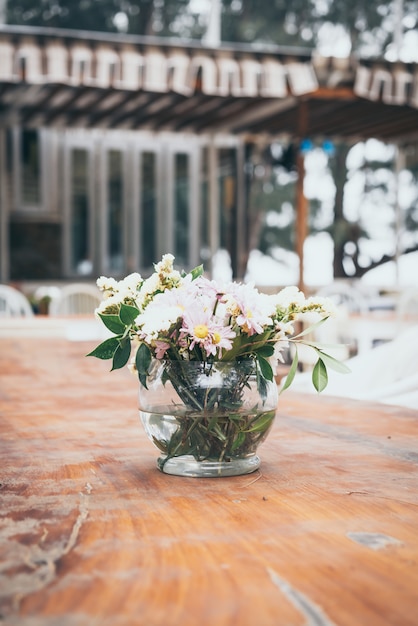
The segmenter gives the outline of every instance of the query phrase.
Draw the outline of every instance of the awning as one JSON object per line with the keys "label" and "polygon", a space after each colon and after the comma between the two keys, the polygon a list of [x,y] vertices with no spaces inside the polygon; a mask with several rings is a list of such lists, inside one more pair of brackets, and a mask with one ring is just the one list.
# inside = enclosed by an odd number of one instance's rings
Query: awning
{"label": "awning", "polygon": [[[320,57],[308,49],[246,45],[223,45],[216,49],[194,42],[156,38],[16,26],[0,26],[0,128],[15,125],[37,127],[122,129],[183,132],[212,135],[222,133],[240,135],[243,141],[270,141],[281,138],[297,141],[306,138],[327,138],[353,141],[374,138],[403,145],[418,141],[418,65],[375,60],[361,60],[355,57],[344,58]],[[300,262],[300,285],[303,289],[303,246],[307,233],[307,203],[303,193],[303,157],[298,153],[298,185],[296,201],[296,247]]]}
{"label": "awning", "polygon": [[0,26],[0,125],[17,123],[28,126],[88,127],[163,130],[199,133],[240,133],[252,136],[335,137],[358,139],[372,137],[388,141],[410,141],[418,138],[418,64],[391,63],[384,61],[361,61],[353,57],[343,59],[318,57],[306,49],[273,47],[258,49],[254,46],[223,46],[218,49],[205,47],[195,42],[50,29]]}

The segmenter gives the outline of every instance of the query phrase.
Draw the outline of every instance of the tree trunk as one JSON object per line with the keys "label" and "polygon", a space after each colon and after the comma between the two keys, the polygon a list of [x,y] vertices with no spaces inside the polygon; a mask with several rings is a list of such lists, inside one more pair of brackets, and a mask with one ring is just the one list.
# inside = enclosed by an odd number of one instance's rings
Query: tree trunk
{"label": "tree trunk", "polygon": [[335,160],[332,169],[336,190],[334,212],[334,222],[330,229],[331,234],[334,242],[334,253],[333,268],[334,278],[343,278],[347,276],[345,271],[343,262],[345,254],[344,249],[345,245],[348,240],[348,232],[349,225],[343,214],[344,190],[347,174],[346,159],[350,146],[346,144],[338,144],[336,148]]}

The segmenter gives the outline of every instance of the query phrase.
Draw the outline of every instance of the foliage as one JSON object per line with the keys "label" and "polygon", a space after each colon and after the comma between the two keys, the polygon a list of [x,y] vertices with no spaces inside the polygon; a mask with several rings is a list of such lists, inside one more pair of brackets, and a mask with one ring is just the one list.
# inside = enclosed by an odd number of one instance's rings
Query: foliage
{"label": "foliage", "polygon": [[[310,178],[321,179],[321,184],[314,183],[314,193],[309,193],[309,232],[311,236],[324,232],[329,233],[334,247],[334,259],[333,274],[335,278],[360,278],[370,270],[395,258],[396,220],[400,221],[403,234],[397,254],[407,254],[418,250],[418,194],[417,190],[418,170],[418,156],[412,145],[405,148],[406,162],[397,177],[394,146],[372,139],[352,145],[342,142],[335,142],[333,153],[327,154],[321,148],[321,144],[313,142],[312,154],[305,158],[305,183],[310,187]],[[260,238],[252,247],[275,258],[278,250],[294,250],[293,238],[295,227],[295,177],[291,162],[283,162],[283,158],[272,159],[270,151],[266,150],[252,156],[251,167],[247,164],[247,170],[264,172],[262,176],[252,175],[249,199],[250,209],[258,219],[258,226],[252,226],[252,233]],[[398,186],[401,192],[400,216],[396,216],[396,190]],[[311,171],[308,162],[310,158],[323,164]],[[327,195],[323,196],[324,188],[330,189]],[[286,152],[286,143],[281,148]]]}
{"label": "foliage", "polygon": [[74,2],[70,0],[19,0],[15,2],[7,2],[7,23],[30,26],[41,26],[59,28],[94,30],[109,32],[113,32],[117,30],[111,21],[115,11],[113,0],[102,0],[82,2]]}
{"label": "foliage", "polygon": [[[323,323],[333,310],[333,303],[323,298],[307,298],[295,287],[288,287],[273,295],[262,294],[250,284],[231,283],[224,285],[205,279],[202,265],[188,274],[181,273],[173,268],[174,256],[164,255],[162,261],[155,265],[155,272],[147,280],[135,273],[118,282],[110,278],[102,277],[96,282],[106,297],[96,312],[113,336],[101,343],[89,356],[112,360],[112,370],[123,368],[128,362],[134,345],[134,365],[142,385],[146,388],[151,358],[172,361],[193,361],[211,363],[218,361],[230,362],[250,358],[256,359],[260,377],[272,381],[274,376],[274,367],[288,343],[307,343],[304,337],[313,327],[294,336],[294,323],[305,315],[316,314],[320,320],[317,324]],[[320,364],[312,381],[317,391],[322,391],[327,383],[327,367],[347,371],[346,367],[330,357],[318,346],[308,343],[316,350]],[[297,363],[297,349],[295,359],[284,386],[288,387],[294,379]]]}
{"label": "foliage", "polygon": [[[343,372],[349,371],[347,367],[327,354],[321,347],[305,341],[304,337],[311,329],[307,329],[294,336],[294,322],[305,314],[315,314],[320,318],[317,324],[325,322],[333,305],[325,299],[308,299],[296,288],[289,287],[274,295],[261,294],[251,285],[232,283],[222,285],[203,277],[203,267],[199,266],[187,274],[173,269],[173,255],[164,255],[149,278],[145,279],[135,272],[119,282],[103,276],[96,282],[106,297],[96,312],[112,335],[87,355],[112,361],[112,371],[128,365],[134,346],[134,356],[129,367],[138,374],[141,387],[140,410],[154,422],[167,413],[175,420],[174,432],[151,430],[152,440],[165,456],[159,461],[161,470],[168,460],[176,456],[191,455],[197,460],[229,461],[236,456],[253,454],[258,444],[266,436],[274,418],[277,400],[274,368],[288,342],[310,344],[317,353],[318,359],[313,371],[312,382],[318,393],[326,387],[328,380],[327,367]],[[161,408],[163,392],[160,388],[155,392],[157,370],[164,386],[169,382],[177,394],[166,409]],[[298,358],[297,351],[282,390],[290,386],[297,370]],[[147,399],[147,393],[158,397],[158,409]],[[255,386],[258,394],[251,394]]]}
{"label": "foliage", "polygon": [[[399,218],[405,231],[409,231],[408,237],[402,237],[401,241],[402,247],[397,251],[401,255],[418,250],[418,214],[416,210],[418,199],[416,188],[417,177],[412,161],[397,174],[395,160],[396,156],[394,147],[374,140],[370,140],[352,147],[345,144],[339,144],[335,157],[329,163],[336,186],[334,222],[327,228],[334,240],[334,277],[351,277],[360,278],[370,270],[395,258],[396,222]],[[401,200],[398,208],[396,195],[400,187],[406,200]],[[372,240],[378,244],[381,251],[376,253],[367,243]],[[357,188],[357,194],[350,193],[349,185],[353,182]],[[355,159],[351,159],[353,150],[357,155]],[[356,164],[347,165],[350,160],[355,160]],[[397,210],[402,214],[401,218],[396,216]],[[346,201],[349,196],[351,201]]]}
{"label": "foliage", "polygon": [[15,24],[107,32],[116,32],[120,30],[129,34],[148,35],[166,34],[171,25],[188,4],[188,0],[135,0],[16,0],[7,4],[7,23]]}
{"label": "foliage", "polygon": [[222,463],[255,454],[258,446],[265,438],[274,421],[277,404],[277,388],[274,382],[268,382],[259,376],[254,359],[243,359],[239,361],[205,363],[194,361],[152,361],[149,370],[149,390],[142,387],[139,396],[140,415],[147,434],[164,456],[158,460],[159,468],[163,470],[167,461],[175,456],[191,455],[198,461],[210,460]]}
{"label": "foliage", "polygon": [[[222,40],[235,43],[240,42],[316,47],[323,25],[341,25],[352,43],[352,50],[377,55],[383,53],[393,40],[393,33],[396,22],[396,0],[371,0],[366,3],[358,0],[348,3],[344,0],[330,0],[320,3],[310,0],[293,0],[292,4],[285,0],[222,0]],[[14,24],[110,32],[124,31],[129,34],[166,36],[201,39],[207,27],[209,2],[205,5],[184,0],[14,0],[7,3],[7,23]],[[405,0],[403,4],[404,16],[404,30],[416,28],[417,0]]]}

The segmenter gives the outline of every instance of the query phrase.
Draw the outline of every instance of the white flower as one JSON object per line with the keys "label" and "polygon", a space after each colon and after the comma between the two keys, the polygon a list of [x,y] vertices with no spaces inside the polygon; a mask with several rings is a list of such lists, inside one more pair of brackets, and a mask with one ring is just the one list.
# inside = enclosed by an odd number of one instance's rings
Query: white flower
{"label": "white flower", "polygon": [[160,262],[155,265],[155,270],[157,273],[162,272],[166,273],[171,271],[173,268],[173,264],[175,257],[171,254],[169,253],[162,256],[162,260]]}
{"label": "white flower", "polygon": [[115,308],[116,313],[117,308],[121,303],[122,301],[119,294],[115,293],[104,299],[95,310],[95,315],[101,314],[105,314],[109,313],[111,308]]}
{"label": "white flower", "polygon": [[296,305],[298,307],[302,307],[306,302],[304,294],[295,286],[289,286],[284,288],[276,294],[269,295],[276,306],[283,308],[287,308],[292,305]]}
{"label": "white flower", "polygon": [[152,343],[154,341],[163,333],[169,330],[172,325],[176,322],[183,312],[182,308],[179,306],[169,306],[163,307],[150,304],[148,308],[136,318],[135,322],[139,328],[137,335],[148,343]]}
{"label": "white flower", "polygon": [[275,328],[276,334],[275,336],[276,340],[280,341],[284,340],[288,337],[292,336],[294,332],[294,327],[292,322],[282,322],[278,321],[276,324]]}
{"label": "white flower", "polygon": [[338,309],[334,301],[330,298],[318,296],[312,296],[307,299],[306,303],[308,307],[313,307],[322,309],[324,315],[336,316]]}
{"label": "white flower", "polygon": [[271,366],[274,370],[278,362],[285,363],[285,359],[283,355],[283,351],[287,349],[289,344],[288,341],[277,341],[274,345],[274,354],[270,357],[269,361]]}
{"label": "white flower", "polygon": [[136,292],[138,288],[141,284],[143,280],[140,274],[135,272],[130,274],[118,283],[119,290],[129,290],[133,292]]}
{"label": "white flower", "polygon": [[[94,355],[100,358],[113,358],[117,366],[116,349],[130,337],[135,352],[140,345],[141,357],[138,362],[140,382],[147,374],[145,364],[148,358],[176,360],[229,361],[256,357],[261,375],[271,380],[271,371],[265,363],[266,355],[273,370],[279,360],[283,361],[283,352],[291,343],[313,345],[307,342],[305,334],[294,336],[294,324],[297,320],[303,327],[309,320],[309,325],[335,312],[335,305],[330,299],[317,297],[308,298],[295,286],[286,287],[274,295],[261,294],[253,284],[230,282],[225,284],[204,278],[200,267],[185,276],[173,268],[174,256],[166,253],[158,264],[154,264],[155,272],[145,280],[135,271],[119,281],[101,276],[97,281],[97,285],[104,293],[105,299],[96,310],[96,314],[119,339],[114,343],[115,353],[110,354],[107,340],[95,349]],[[313,380],[316,390],[322,390],[324,382]],[[135,360],[129,363],[129,370],[135,370]]]}
{"label": "white flower", "polygon": [[102,276],[97,279],[96,283],[98,287],[101,291],[113,291],[117,290],[117,285],[118,285],[117,281],[113,278],[109,278],[104,276]]}

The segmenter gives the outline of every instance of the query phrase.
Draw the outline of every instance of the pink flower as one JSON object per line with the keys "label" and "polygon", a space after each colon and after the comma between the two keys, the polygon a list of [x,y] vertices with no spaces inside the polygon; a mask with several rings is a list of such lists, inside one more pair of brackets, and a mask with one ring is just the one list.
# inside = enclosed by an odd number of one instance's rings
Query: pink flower
{"label": "pink flower", "polygon": [[154,346],[155,344],[155,357],[158,359],[163,359],[167,350],[170,348],[170,344],[166,342],[160,340],[156,340]]}
{"label": "pink flower", "polygon": [[215,356],[217,351],[220,358],[222,350],[228,350],[232,349],[233,345],[232,341],[236,336],[235,332],[228,326],[219,326],[217,330],[213,330],[210,336],[210,342],[205,343],[205,348],[207,355],[212,354]]}
{"label": "pink flower", "polygon": [[212,315],[212,309],[207,306],[206,298],[202,298],[196,301],[192,308],[187,311],[183,317],[183,324],[181,328],[182,337],[187,338],[189,342],[189,350],[193,350],[196,345],[205,351],[206,355],[221,353],[223,349],[228,350],[232,348],[232,341],[235,337],[235,333],[230,326],[224,326],[223,322]]}
{"label": "pink flower", "polygon": [[256,334],[261,334],[269,327],[273,324],[272,316],[274,312],[274,307],[266,294],[261,294],[251,285],[234,285],[233,294],[233,299],[229,301],[232,313],[235,317],[236,324],[241,327],[242,331],[249,336]]}

